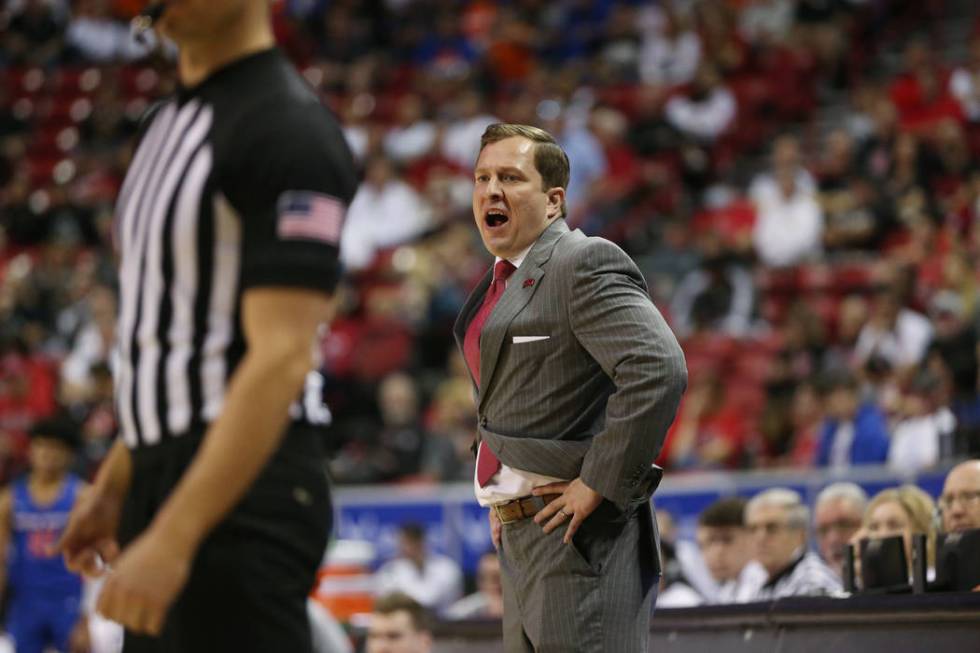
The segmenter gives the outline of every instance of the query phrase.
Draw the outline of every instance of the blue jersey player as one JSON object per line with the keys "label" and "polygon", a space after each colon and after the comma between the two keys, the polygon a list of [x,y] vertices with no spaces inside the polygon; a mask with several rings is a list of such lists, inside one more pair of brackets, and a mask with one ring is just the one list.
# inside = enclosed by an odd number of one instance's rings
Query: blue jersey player
{"label": "blue jersey player", "polygon": [[6,564],[0,564],[0,583],[9,595],[6,628],[18,653],[41,653],[50,647],[65,652],[87,648],[87,623],[81,615],[82,581],[79,576],[68,571],[57,545],[77,496],[85,484],[69,471],[76,437],[72,425],[65,420],[53,419],[41,422],[32,429],[30,449],[30,471],[0,493],[0,554]]}

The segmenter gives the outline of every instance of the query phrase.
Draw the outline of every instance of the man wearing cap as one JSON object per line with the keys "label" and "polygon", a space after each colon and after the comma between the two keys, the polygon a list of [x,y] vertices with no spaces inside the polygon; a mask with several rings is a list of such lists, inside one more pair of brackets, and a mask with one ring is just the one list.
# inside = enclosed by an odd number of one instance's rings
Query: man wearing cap
{"label": "man wearing cap", "polygon": [[480,504],[490,507],[491,534],[500,555],[504,601],[504,644],[506,651],[638,651],[647,649],[650,607],[660,569],[655,526],[649,500],[661,476],[653,465],[687,382],[686,366],[678,343],[650,299],[642,275],[628,256],[612,243],[569,230],[565,222],[565,193],[569,175],[569,160],[550,134],[530,126],[495,124],[485,130],[474,174],[473,212],[484,245],[497,260],[463,306],[454,330],[474,383],[479,421],[475,489]]}

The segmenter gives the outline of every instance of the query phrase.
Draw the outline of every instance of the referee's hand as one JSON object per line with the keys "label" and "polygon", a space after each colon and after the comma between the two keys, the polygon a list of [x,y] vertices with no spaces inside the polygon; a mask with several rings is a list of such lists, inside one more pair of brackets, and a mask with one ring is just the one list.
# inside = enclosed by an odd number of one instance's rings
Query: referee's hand
{"label": "referee's hand", "polygon": [[56,547],[63,554],[66,565],[71,571],[90,577],[100,576],[105,569],[105,565],[113,563],[119,551],[116,535],[121,515],[123,498],[100,492],[93,487],[88,487],[80,493],[70,514],[69,521]]}
{"label": "referee's hand", "polygon": [[120,555],[100,594],[96,609],[104,617],[119,623],[135,633],[157,635],[162,631],[167,613],[171,605],[187,581],[194,553],[152,527],[132,542]]}

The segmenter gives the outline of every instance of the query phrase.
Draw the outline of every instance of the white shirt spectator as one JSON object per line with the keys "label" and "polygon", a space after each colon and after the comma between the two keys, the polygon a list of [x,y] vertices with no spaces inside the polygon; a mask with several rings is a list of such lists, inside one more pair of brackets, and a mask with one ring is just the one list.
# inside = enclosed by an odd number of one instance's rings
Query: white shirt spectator
{"label": "white shirt spectator", "polygon": [[479,153],[482,134],[489,125],[498,122],[498,119],[488,114],[482,114],[469,118],[461,119],[453,122],[446,128],[442,143],[442,152],[446,159],[466,169],[472,168]]}
{"label": "white shirt spectator", "polygon": [[736,116],[737,104],[733,95],[727,88],[717,87],[703,99],[697,100],[687,96],[679,95],[672,98],[666,104],[665,115],[668,122],[678,130],[703,141],[713,141],[726,131]]}
{"label": "white shirt spectator", "polygon": [[950,79],[950,90],[960,105],[965,116],[972,122],[980,122],[980,72],[973,71],[968,68],[957,68]]}
{"label": "white shirt spectator", "polygon": [[903,419],[895,426],[888,454],[887,465],[898,472],[915,473],[933,467],[939,462],[941,452],[940,441],[952,433],[956,425],[956,419],[948,408],[943,407],[931,414]]}
{"label": "white shirt spectator", "polygon": [[384,137],[383,144],[385,153],[394,160],[400,163],[410,162],[426,155],[432,148],[436,139],[436,127],[430,121],[419,121],[407,127],[401,128],[394,128],[388,131]]}
{"label": "white shirt spectator", "polygon": [[702,49],[700,39],[694,31],[685,31],[672,39],[661,33],[650,33],[645,40],[640,51],[639,64],[640,77],[644,83],[669,86],[688,83],[692,80],[701,60]]}
{"label": "white shirt spectator", "polygon": [[342,129],[345,139],[356,161],[363,162],[367,154],[369,143],[369,136],[367,127],[359,125],[344,125]]}
{"label": "white shirt spectator", "polygon": [[797,596],[832,596],[842,591],[841,581],[816,553],[806,552],[801,555],[788,567],[774,578],[767,580],[751,598],[751,601],[766,601]]}
{"label": "white shirt spectator", "polygon": [[112,343],[106,342],[100,330],[96,324],[88,324],[78,335],[70,353],[65,359],[61,368],[61,376],[63,381],[71,385],[86,385],[90,380],[91,368],[100,363],[108,363],[110,359]]}
{"label": "white shirt spectator", "polygon": [[744,603],[750,601],[759,591],[762,586],[767,582],[768,576],[761,564],[756,561],[750,561],[742,570],[736,579],[731,580],[721,585],[716,595],[714,602],[718,604]]}
{"label": "white shirt spectator", "polygon": [[422,570],[412,562],[404,558],[396,558],[383,565],[376,572],[376,592],[379,596],[397,591],[405,593],[421,604],[432,609],[441,610],[449,606],[462,595],[462,573],[457,563],[447,556],[439,554],[428,554]]}
{"label": "white shirt spectator", "polygon": [[430,224],[430,211],[416,192],[407,184],[399,180],[390,180],[381,187],[366,183],[361,185],[349,208],[341,242],[341,260],[348,269],[361,270],[371,265],[378,250],[399,245],[411,240],[425,231]]}
{"label": "white shirt spectator", "polygon": [[[136,60],[147,55],[151,48],[150,40],[145,44],[136,40],[133,32],[128,25],[106,18],[84,15],[73,18],[67,29],[65,37],[67,44],[75,48],[88,60],[99,63]],[[148,39],[153,37],[147,35]]]}
{"label": "white shirt spectator", "polygon": [[488,595],[483,592],[477,591],[461,599],[454,603],[445,611],[444,615],[447,619],[456,620],[461,620],[487,618],[487,613],[490,603]]}
{"label": "white shirt spectator", "polygon": [[309,620],[314,653],[353,653],[354,649],[349,638],[343,628],[324,606],[309,597],[307,603],[307,613]]}
{"label": "white shirt spectator", "polygon": [[658,594],[656,601],[656,608],[681,608],[698,606],[704,603],[703,597],[691,587],[683,582],[675,582]]}
{"label": "white shirt spectator", "polygon": [[933,330],[928,318],[907,308],[902,308],[899,312],[893,330],[882,330],[871,321],[862,328],[855,346],[855,358],[862,362],[867,361],[874,354],[881,356],[895,367],[908,367],[921,361],[932,338]]}
{"label": "white shirt spectator", "polygon": [[741,11],[738,28],[740,35],[750,43],[780,43],[784,42],[793,24],[793,15],[795,3],[791,0],[756,0],[749,6]]}
{"label": "white shirt spectator", "polygon": [[839,471],[844,471],[850,468],[851,464],[851,451],[854,439],[856,433],[855,426],[853,421],[843,421],[838,426],[834,434],[830,453],[829,464],[832,469]]}
{"label": "white shirt spectator", "polygon": [[804,170],[797,175],[792,195],[786,196],[772,175],[762,175],[754,181],[748,193],[756,208],[756,219],[753,236],[756,253],[763,264],[773,267],[792,266],[820,255],[823,221],[822,211],[818,202],[812,179]]}

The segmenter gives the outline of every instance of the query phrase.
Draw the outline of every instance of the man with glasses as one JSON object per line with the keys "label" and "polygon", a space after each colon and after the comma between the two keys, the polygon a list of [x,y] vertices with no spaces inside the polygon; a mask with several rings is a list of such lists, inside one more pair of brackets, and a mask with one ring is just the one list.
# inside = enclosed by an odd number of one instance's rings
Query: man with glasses
{"label": "man with glasses", "polygon": [[942,494],[939,499],[939,506],[941,510],[943,532],[960,532],[980,528],[980,460],[970,460],[959,464],[950,471],[946,478]]}
{"label": "man with glasses", "polygon": [[746,526],[751,535],[756,559],[768,574],[767,580],[753,597],[752,601],[765,601],[794,596],[812,596],[831,595],[841,591],[842,587],[839,579],[817,554],[807,551],[807,527],[809,523],[809,511],[796,491],[783,488],[774,488],[763,492],[752,498],[746,506]]}
{"label": "man with glasses", "polygon": [[818,495],[815,502],[813,524],[819,553],[822,558],[835,573],[841,575],[847,545],[856,532],[860,529],[867,501],[867,495],[863,489],[851,482],[838,482],[827,486]]}

